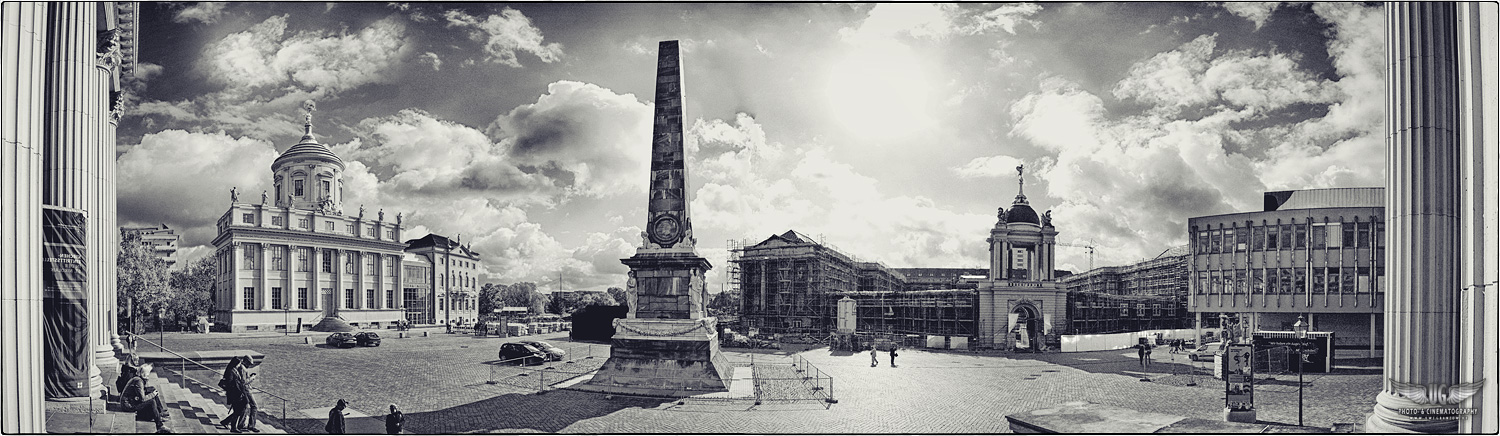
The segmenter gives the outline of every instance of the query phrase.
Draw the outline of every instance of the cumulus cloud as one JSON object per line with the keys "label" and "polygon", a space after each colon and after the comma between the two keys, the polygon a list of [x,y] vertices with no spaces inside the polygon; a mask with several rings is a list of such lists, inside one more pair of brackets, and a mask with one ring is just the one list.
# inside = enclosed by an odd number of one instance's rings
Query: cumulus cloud
{"label": "cumulus cloud", "polygon": [[179,11],[173,18],[173,22],[184,23],[192,21],[197,21],[206,24],[210,24],[215,23],[229,3],[225,2],[198,2]]}
{"label": "cumulus cloud", "polygon": [[[1040,89],[1011,104],[1012,134],[1047,152],[1036,165],[1047,196],[1062,200],[1054,209],[1061,240],[1073,235],[1090,235],[1106,264],[1134,261],[1185,241],[1185,223],[1189,217],[1258,209],[1260,193],[1266,190],[1378,186],[1384,177],[1380,133],[1383,88],[1379,9],[1349,4],[1313,8],[1333,28],[1328,50],[1341,79],[1334,81],[1322,80],[1298,66],[1298,54],[1241,50],[1215,53],[1215,35],[1206,35],[1135,64],[1112,90],[1113,97],[1147,105],[1140,112],[1109,113],[1102,98],[1061,77],[1043,79]],[[1267,116],[1293,107],[1318,115],[1279,118]],[[1059,264],[1082,265],[1081,254],[1060,252]],[[1003,160],[1006,155],[975,159],[963,168],[982,168],[990,159]]]}
{"label": "cumulus cloud", "polygon": [[884,39],[899,36],[908,36],[912,38],[940,40],[955,35],[973,35],[999,30],[1014,35],[1017,24],[1039,26],[1039,22],[1028,18],[1041,10],[1041,6],[1033,3],[1006,4],[987,11],[973,11],[953,5],[917,3],[880,3],[871,9],[866,19],[857,27],[840,29],[841,36],[847,41],[853,42]]}
{"label": "cumulus cloud", "polygon": [[549,85],[547,94],[540,96],[536,103],[522,105],[499,117],[490,125],[490,134],[501,139],[507,149],[507,156],[520,164],[549,174],[553,179],[569,179],[567,194],[595,197],[626,192],[644,192],[647,180],[645,173],[649,157],[651,130],[651,108],[630,94],[621,95],[595,85],[570,81],[558,81]]}
{"label": "cumulus cloud", "polygon": [[1272,13],[1280,6],[1280,2],[1225,2],[1220,5],[1235,15],[1245,18],[1255,23],[1255,28],[1258,30],[1268,21]]}
{"label": "cumulus cloud", "polygon": [[[697,120],[688,132],[700,144],[690,165],[705,181],[692,198],[694,225],[700,240],[746,239],[755,244],[770,235],[792,230],[818,236],[847,254],[893,266],[976,266],[984,264],[984,231],[993,221],[993,216],[954,213],[935,206],[931,200],[920,197],[892,196],[881,193],[877,181],[830,157],[824,147],[817,144],[791,146],[768,141],[762,126],[747,114],[738,114],[734,120]],[[871,234],[891,235],[887,238],[869,238]]]}
{"label": "cumulus cloud", "polygon": [[321,32],[300,32],[286,38],[287,15],[272,17],[244,31],[232,34],[206,47],[203,67],[216,80],[233,87],[279,86],[289,84],[321,94],[335,93],[370,83],[377,83],[386,80],[385,73],[409,52],[405,23],[394,17],[382,19],[354,33],[327,36]]}
{"label": "cumulus cloud", "polygon": [[231,188],[237,188],[243,201],[252,198],[270,186],[270,164],[277,155],[272,143],[249,138],[236,138],[220,133],[194,133],[178,130],[167,130],[143,136],[141,144],[128,150],[118,158],[118,209],[121,223],[153,225],[166,222],[184,232],[183,246],[209,243],[216,233],[215,222],[229,208]]}
{"label": "cumulus cloud", "polygon": [[1022,160],[1009,156],[1000,155],[996,156],[988,156],[975,158],[963,165],[952,169],[960,178],[979,178],[1007,176],[1015,172],[1015,168],[1024,164]]}
{"label": "cumulus cloud", "polygon": [[436,53],[430,52],[425,52],[419,56],[419,62],[431,65],[434,71],[440,71],[441,69],[442,61]]}
{"label": "cumulus cloud", "polygon": [[543,43],[543,37],[540,30],[531,24],[531,20],[519,11],[506,7],[499,15],[490,15],[482,20],[459,10],[449,10],[444,13],[448,27],[456,27],[468,30],[471,39],[483,43],[487,61],[521,68],[516,52],[525,52],[533,54],[546,63],[557,62],[563,55],[562,45],[555,43]]}

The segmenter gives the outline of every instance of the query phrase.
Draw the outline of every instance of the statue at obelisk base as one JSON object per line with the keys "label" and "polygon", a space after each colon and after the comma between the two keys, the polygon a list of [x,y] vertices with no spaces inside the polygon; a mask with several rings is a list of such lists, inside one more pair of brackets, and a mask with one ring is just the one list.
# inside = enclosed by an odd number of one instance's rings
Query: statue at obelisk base
{"label": "statue at obelisk base", "polygon": [[732,369],[720,351],[715,318],[709,317],[705,309],[708,298],[703,274],[712,267],[708,260],[696,254],[689,215],[683,145],[681,68],[677,41],[664,41],[659,44],[659,55],[647,223],[641,246],[633,257],[621,261],[631,269],[627,297],[630,308],[627,318],[616,319],[611,356],[589,382],[575,385],[574,389],[604,392],[678,397],[727,390]]}

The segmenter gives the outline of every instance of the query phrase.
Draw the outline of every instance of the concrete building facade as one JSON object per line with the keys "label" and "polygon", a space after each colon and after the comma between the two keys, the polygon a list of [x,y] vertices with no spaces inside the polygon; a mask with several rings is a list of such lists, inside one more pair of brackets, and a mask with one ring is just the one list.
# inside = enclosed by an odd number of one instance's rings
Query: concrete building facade
{"label": "concrete building facade", "polygon": [[407,253],[422,257],[425,261],[422,266],[412,265],[417,267],[428,266],[426,281],[429,285],[425,303],[418,311],[425,312],[426,322],[411,321],[418,323],[468,325],[478,318],[478,305],[479,287],[478,278],[480,255],[470,247],[440,235],[429,234],[421,238],[407,241],[405,249]]}
{"label": "concrete building facade", "polygon": [[218,235],[213,242],[219,267],[214,298],[213,322],[217,330],[234,332],[297,329],[298,324],[306,328],[343,330],[349,327],[381,328],[405,317],[399,289],[403,249],[400,213],[390,220],[383,211],[367,215],[362,205],[356,215],[343,214],[342,160],[313,137],[310,113],[302,139],[273,161],[271,168],[278,196],[274,204],[266,192],[258,200],[242,201],[238,192],[230,192],[230,207],[218,220]]}
{"label": "concrete building facade", "polygon": [[179,247],[180,237],[175,231],[163,224],[159,227],[122,227],[120,231],[122,236],[130,234],[140,235],[142,244],[148,245],[155,256],[166,261],[169,269],[177,269],[184,266],[180,264],[177,252]]}
{"label": "concrete building facade", "polygon": [[1342,188],[1267,192],[1263,211],[1189,218],[1190,245],[1188,310],[1194,314],[1195,324],[1201,327],[1204,319],[1228,313],[1256,330],[1289,331],[1300,315],[1312,326],[1310,330],[1334,332],[1337,348],[1364,350],[1373,356],[1381,344],[1386,285],[1385,254],[1385,214],[1383,188]]}

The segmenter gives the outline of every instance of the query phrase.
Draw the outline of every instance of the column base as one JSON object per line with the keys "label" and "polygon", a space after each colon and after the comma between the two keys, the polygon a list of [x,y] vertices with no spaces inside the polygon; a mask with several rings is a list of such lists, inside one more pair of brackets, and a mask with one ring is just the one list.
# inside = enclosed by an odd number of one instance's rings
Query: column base
{"label": "column base", "polygon": [[714,317],[695,320],[675,319],[626,319],[614,320],[617,331],[609,358],[591,380],[576,387],[584,390],[658,396],[690,396],[700,393],[728,391],[732,369],[719,349]]}
{"label": "column base", "polygon": [[1412,416],[1401,413],[1400,409],[1418,409],[1447,408],[1455,406],[1449,406],[1429,404],[1418,404],[1408,399],[1382,390],[1376,397],[1376,403],[1371,414],[1367,418],[1364,429],[1366,433],[1398,433],[1402,434],[1425,433],[1451,434],[1457,432],[1459,428],[1459,421],[1457,417],[1441,417],[1437,419],[1431,419],[1421,416]]}
{"label": "column base", "polygon": [[1231,409],[1227,407],[1223,409],[1223,418],[1226,422],[1249,423],[1255,423],[1257,420],[1257,414],[1256,409],[1240,410]]}
{"label": "column base", "polygon": [[89,367],[89,390],[86,397],[87,399],[103,398],[102,390],[105,389],[102,374],[97,364],[91,364]]}
{"label": "column base", "polygon": [[112,368],[117,368],[119,361],[116,354],[117,353],[115,344],[106,344],[97,345],[94,350],[95,360],[96,367],[102,369],[107,367]]}

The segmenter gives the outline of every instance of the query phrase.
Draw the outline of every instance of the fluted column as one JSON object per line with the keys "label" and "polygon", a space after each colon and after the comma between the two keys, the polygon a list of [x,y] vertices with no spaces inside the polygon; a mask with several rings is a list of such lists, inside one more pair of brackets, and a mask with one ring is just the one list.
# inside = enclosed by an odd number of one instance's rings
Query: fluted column
{"label": "fluted column", "polygon": [[[78,210],[85,214],[85,273],[88,278],[84,303],[90,320],[99,320],[95,295],[100,282],[98,274],[104,266],[99,264],[96,230],[98,214],[97,199],[99,188],[96,174],[98,166],[98,85],[95,77],[97,38],[96,4],[91,3],[57,3],[49,6],[52,22],[62,24],[50,28],[47,43],[47,98],[43,186],[43,204]],[[96,394],[104,386],[89,343],[84,352],[88,354],[89,396]],[[85,326],[87,337],[93,337],[94,321]]]}
{"label": "fluted column", "polygon": [[1392,382],[1446,386],[1459,383],[1457,370],[1460,285],[1457,266],[1460,259],[1458,203],[1460,197],[1459,182],[1455,6],[1451,3],[1386,3],[1386,18],[1388,119],[1386,204],[1387,226],[1386,271],[1390,285],[1385,295],[1384,386],[1366,423],[1366,432],[1383,433],[1403,432],[1448,433],[1457,431],[1457,419],[1411,418],[1397,410],[1452,406],[1437,404],[1419,404],[1394,392]]}
{"label": "fluted column", "polygon": [[4,368],[0,390],[0,433],[46,433],[42,399],[44,372],[42,340],[42,252],[41,219],[44,129],[46,37],[49,31],[48,5],[44,3],[5,2],[2,6],[3,31],[0,35],[0,114],[0,141],[3,145],[0,161],[0,220],[0,290],[0,353],[0,368]]}
{"label": "fluted column", "polygon": [[111,296],[116,288],[113,274],[118,246],[109,244],[118,232],[114,227],[114,218],[110,195],[115,188],[111,170],[115,161],[114,123],[111,115],[112,103],[111,92],[114,88],[118,50],[111,48],[97,54],[94,72],[93,110],[95,117],[96,141],[94,147],[94,194],[91,199],[92,213],[89,222],[89,255],[99,267],[94,272],[90,285],[90,335],[96,367],[117,371],[118,361],[115,357],[115,344],[110,341],[113,325],[110,320],[113,309]]}
{"label": "fluted column", "polygon": [[1496,53],[1497,34],[1500,30],[1500,6],[1491,2],[1464,2],[1457,5],[1459,73],[1462,153],[1464,198],[1461,216],[1464,226],[1461,235],[1465,257],[1462,267],[1461,285],[1464,290],[1462,309],[1460,369],[1459,381],[1486,380],[1479,391],[1457,406],[1480,409],[1480,413],[1468,416],[1460,421],[1459,433],[1495,433],[1497,429],[1497,383],[1500,379],[1495,361],[1500,352],[1497,348],[1497,293],[1500,289],[1500,233],[1494,224],[1500,219],[1500,162],[1500,147],[1496,146],[1499,126],[1494,121],[1500,105],[1500,62]]}
{"label": "fluted column", "polygon": [[[257,296],[254,310],[267,310],[269,307],[270,295],[271,275],[275,272],[271,263],[272,252],[276,248],[269,244],[258,244],[258,269],[260,273],[260,278],[256,291]],[[259,208],[257,214],[260,215]]]}

